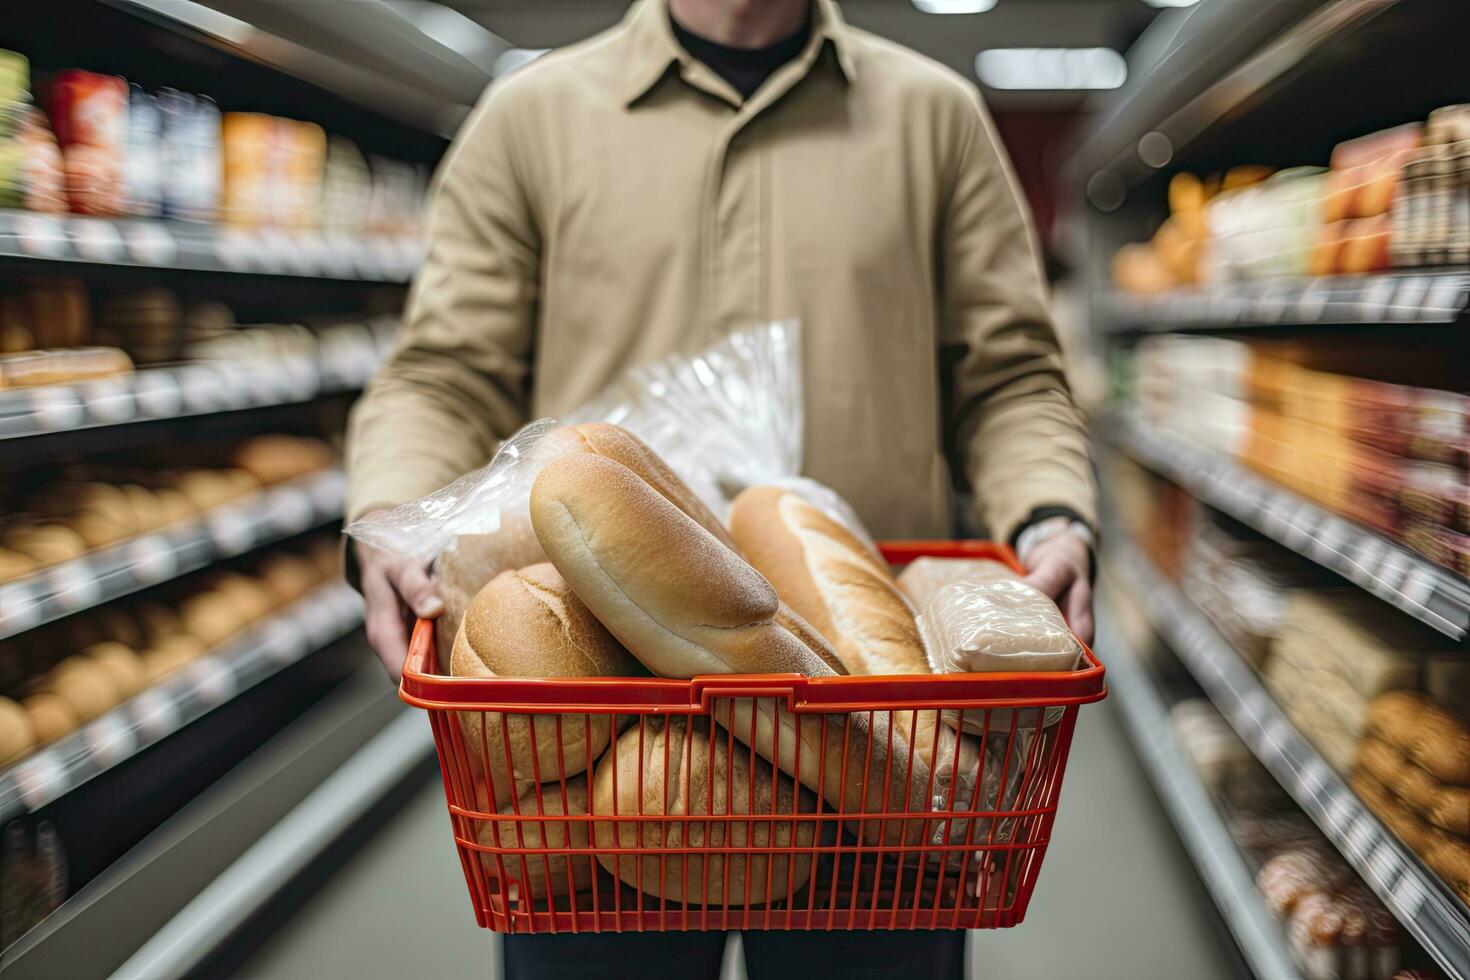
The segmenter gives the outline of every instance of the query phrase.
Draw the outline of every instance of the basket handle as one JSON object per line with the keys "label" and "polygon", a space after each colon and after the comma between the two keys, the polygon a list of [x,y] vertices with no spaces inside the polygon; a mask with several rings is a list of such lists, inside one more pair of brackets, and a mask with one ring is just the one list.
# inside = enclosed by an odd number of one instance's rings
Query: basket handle
{"label": "basket handle", "polygon": [[799,674],[744,674],[740,675],[703,675],[694,677],[690,682],[690,701],[706,711],[710,709],[712,700],[718,698],[785,698],[788,708],[795,710],[796,704],[796,689],[808,679]]}

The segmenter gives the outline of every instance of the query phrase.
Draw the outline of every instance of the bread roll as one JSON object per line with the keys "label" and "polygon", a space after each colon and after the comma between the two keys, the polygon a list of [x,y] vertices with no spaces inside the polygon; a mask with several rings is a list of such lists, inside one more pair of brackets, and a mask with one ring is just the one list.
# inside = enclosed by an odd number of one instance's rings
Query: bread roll
{"label": "bread roll", "polygon": [[200,511],[191,500],[181,491],[174,487],[159,487],[152,492],[159,508],[159,526],[167,526],[178,522],[195,519]]}
{"label": "bread roll", "polygon": [[8,763],[30,750],[35,744],[35,737],[30,718],[25,709],[10,698],[0,696],[0,764]]}
{"label": "bread roll", "polygon": [[298,554],[278,550],[265,556],[256,567],[257,574],[268,591],[273,606],[286,605],[303,597],[320,582],[321,577],[314,563]]}
{"label": "bread roll", "polygon": [[0,542],[5,548],[19,553],[32,559],[41,565],[49,565],[75,558],[85,554],[88,549],[86,542],[75,530],[58,523],[43,523],[11,530]]}
{"label": "bread roll", "polygon": [[157,600],[142,600],[134,604],[132,609],[148,640],[155,644],[164,637],[178,634],[182,628],[178,614],[169,606]]}
{"label": "bread roll", "polygon": [[940,588],[960,580],[980,582],[1004,580],[1017,580],[1021,577],[999,561],[990,560],[920,557],[905,567],[897,577],[897,584],[917,610],[921,610]]}
{"label": "bread roll", "polygon": [[203,655],[207,650],[203,643],[196,638],[181,634],[162,638],[140,655],[150,684],[156,682],[176,669]]}
{"label": "bread roll", "polygon": [[[816,811],[816,798],[765,762],[716,727],[712,738],[709,720],[676,717],[649,719],[619,736],[612,751],[599,762],[593,778],[593,812],[598,815],[761,814],[791,815]],[[688,904],[742,906],[784,900],[807,882],[811,869],[811,854],[661,855],[652,849],[694,847],[774,848],[813,846],[813,822],[798,823],[793,840],[793,821],[653,821],[640,825],[633,821],[599,820],[594,822],[596,846],[649,849],[647,855],[598,854],[599,863],[622,881],[650,895]]]}
{"label": "bread roll", "polygon": [[132,533],[129,526],[118,523],[100,512],[86,511],[57,518],[57,522],[73,529],[83,540],[90,550],[105,547],[125,538]]}
{"label": "bread roll", "polygon": [[66,700],[82,723],[92,720],[114,707],[122,699],[107,668],[85,657],[73,656],[64,660],[49,672],[43,684],[43,690],[51,691]]}
{"label": "bread roll", "polygon": [[[547,556],[536,537],[528,513],[512,503],[502,513],[499,527],[493,534],[461,535],[436,558],[434,572],[445,611],[436,624],[436,637],[440,651],[449,649],[465,610],[480,587],[502,572],[546,561]],[[716,516],[650,448],[628,430],[605,422],[553,428],[532,451],[539,457],[547,460],[574,453],[589,453],[616,460],[632,470],[660,494],[729,546],[729,537]]]}
{"label": "bread roll", "polygon": [[[594,881],[593,855],[496,854],[482,851],[479,858],[489,873],[515,880],[536,900],[564,896],[589,889]],[[589,850],[588,823],[530,820],[481,821],[476,832],[478,843],[490,847],[521,849],[558,848]],[[587,776],[583,774],[566,781],[564,807],[562,783],[550,782],[538,787],[533,785],[522,793],[515,805],[507,803],[498,808],[501,814],[562,816],[589,814]]]}
{"label": "bread roll", "polygon": [[207,647],[212,647],[222,642],[244,626],[246,622],[243,612],[235,607],[228,595],[219,591],[207,590],[188,597],[179,605],[179,617],[183,631],[197,639]]}
{"label": "bread roll", "polygon": [[87,614],[87,618],[92,622],[97,632],[103,640],[115,641],[135,650],[142,646],[145,639],[142,629],[134,616],[119,606],[107,605]]}
{"label": "bread roll", "polygon": [[267,485],[286,481],[330,466],[336,461],[330,449],[319,440],[282,434],[268,434],[251,438],[237,447],[230,457],[231,464],[251,474],[260,484]]}
{"label": "bread roll", "polygon": [[107,672],[120,701],[130,698],[139,692],[147,683],[147,672],[139,656],[122,643],[109,641],[89,646],[81,654],[99,665]]}
{"label": "bread roll", "polygon": [[23,704],[29,718],[37,745],[46,745],[63,737],[78,727],[80,722],[75,711],[67,700],[50,691],[40,691],[25,698]]}
{"label": "bread roll", "polygon": [[208,580],[210,589],[224,596],[231,604],[244,622],[252,622],[268,614],[277,604],[276,595],[263,581],[255,577],[236,572],[222,572],[210,576]]}
{"label": "bread roll", "polygon": [[[450,674],[460,677],[622,677],[644,674],[640,666],[586,608],[551,565],[544,563],[497,576],[476,595],[462,622],[450,658]],[[482,767],[488,758],[491,787],[500,805],[529,785],[583,772],[611,741],[612,716],[593,714],[541,715],[459,712],[469,757]]]}
{"label": "bread roll", "polygon": [[164,524],[167,516],[164,504],[153,491],[136,484],[127,484],[120,487],[128,501],[137,532],[152,530]]}
{"label": "bread roll", "polygon": [[[661,676],[689,678],[699,674],[792,673],[815,677],[836,675],[830,649],[815,650],[777,621],[781,606],[772,585],[742,559],[627,468],[605,457],[581,454],[559,458],[544,466],[532,490],[531,513],[536,533],[551,560],[592,612],[643,664]],[[903,734],[889,731],[886,715],[832,716],[809,716],[798,740],[796,716],[770,699],[760,699],[753,713],[749,701],[719,699],[715,715],[741,739],[824,797],[832,806],[852,813],[899,808],[907,798],[909,810],[928,811],[923,795],[929,772],[921,761],[909,766],[911,752]],[[878,839],[880,821],[864,821],[864,838]],[[884,839],[892,842],[909,828],[894,826]],[[823,726],[827,728],[826,759],[821,754]]]}
{"label": "bread roll", "polygon": [[35,559],[9,548],[0,548],[0,582],[10,581],[29,574],[41,566]]}

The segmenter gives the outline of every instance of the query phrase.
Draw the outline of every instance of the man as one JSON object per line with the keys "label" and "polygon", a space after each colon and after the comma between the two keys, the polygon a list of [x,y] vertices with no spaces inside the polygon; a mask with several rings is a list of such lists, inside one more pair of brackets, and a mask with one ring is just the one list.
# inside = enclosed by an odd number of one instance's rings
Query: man
{"label": "man", "polygon": [[[974,85],[915,53],[845,25],[833,0],[642,0],[615,29],[523,68],[490,88],[440,167],[431,215],[429,257],[415,284],[402,340],[352,415],[348,512],[353,517],[427,493],[486,461],[498,442],[529,418],[564,414],[597,393],[627,366],[706,346],[731,328],[782,317],[802,322],[806,392],[805,472],[846,496],[877,538],[950,536],[948,449],[968,477],[989,535],[1017,543],[1033,583],[1057,600],[1079,634],[1091,633],[1090,530],[1095,494],[1084,434],[1066,384],[1029,227],[1013,176]],[[843,975],[948,976],[961,967],[963,942],[945,934],[747,936],[747,961],[754,976],[785,968]],[[442,608],[426,569],[361,546],[357,553],[369,637],[393,677],[402,672],[408,615],[435,616]],[[508,975],[587,975],[590,968],[626,972],[628,964],[556,943],[607,941],[599,937],[513,937],[506,945]],[[698,974],[712,947],[704,936],[626,937],[652,951],[638,960],[640,976]]]}

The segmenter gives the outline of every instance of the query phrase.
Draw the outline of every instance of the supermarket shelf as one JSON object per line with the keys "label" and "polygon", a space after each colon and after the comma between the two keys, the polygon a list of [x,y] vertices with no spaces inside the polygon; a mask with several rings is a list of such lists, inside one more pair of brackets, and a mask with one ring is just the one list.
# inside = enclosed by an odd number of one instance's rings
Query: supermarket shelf
{"label": "supermarket shelf", "polygon": [[1243,522],[1303,556],[1318,563],[1455,640],[1464,640],[1470,632],[1470,581],[1361,526],[1336,515],[1244,469],[1231,460],[1155,431],[1135,418],[1117,414],[1098,427],[1099,434],[1131,458],[1186,488],[1196,498]]}
{"label": "supermarket shelf", "polygon": [[119,219],[55,215],[0,209],[0,259],[242,274],[272,275],[351,281],[407,283],[422,260],[423,244],[413,239],[298,230],[233,228],[200,223],[147,219]]}
{"label": "supermarket shelf", "polygon": [[314,352],[295,355],[194,363],[142,369],[130,374],[72,384],[57,384],[0,391],[0,441],[71,432],[81,429],[146,422],[304,402],[322,395],[360,389],[372,376],[392,340],[392,330],[364,325],[359,328],[332,327],[324,331]]}
{"label": "supermarket shelf", "polygon": [[[1107,630],[1097,646],[1109,650],[1110,688],[1137,756],[1220,913],[1255,976],[1264,980],[1289,980],[1299,975],[1279,926],[1267,910],[1255,888],[1253,873],[1235,845],[1214,802],[1176,741],[1164,702],[1135,654],[1118,634]],[[1105,625],[1112,617],[1102,616]]]}
{"label": "supermarket shelf", "polygon": [[1404,926],[1455,980],[1470,980],[1470,911],[1387,830],[1287,719],[1253,671],[1192,603],[1166,581],[1120,530],[1111,529],[1109,548],[1136,590],[1148,618],[1247,745]]}
{"label": "supermarket shelf", "polygon": [[360,625],[362,618],[360,598],[343,582],[321,586],[282,611],[249,628],[151,688],[0,774],[0,821],[36,810],[184,727],[225,702]]}
{"label": "supermarket shelf", "polygon": [[345,490],[345,476],[340,469],[333,469],[274,486],[215,508],[198,520],[180,522],[0,585],[0,640],[206,566],[221,559],[306,531],[341,517]]}
{"label": "supermarket shelf", "polygon": [[1447,324],[1458,322],[1470,305],[1470,270],[1453,269],[1374,275],[1238,282],[1211,288],[1177,291],[1155,296],[1141,296],[1119,293],[1110,296],[1107,329],[1112,332],[1153,332],[1224,328],[1255,328],[1288,325],[1341,325],[1386,323]]}

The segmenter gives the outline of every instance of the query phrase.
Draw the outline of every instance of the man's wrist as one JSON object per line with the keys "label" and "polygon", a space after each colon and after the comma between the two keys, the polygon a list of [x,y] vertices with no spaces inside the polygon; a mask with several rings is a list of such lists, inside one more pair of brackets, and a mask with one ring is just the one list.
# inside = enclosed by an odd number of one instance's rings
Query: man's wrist
{"label": "man's wrist", "polygon": [[1038,545],[1061,534],[1070,533],[1078,535],[1087,547],[1089,560],[1088,577],[1094,580],[1097,572],[1096,549],[1096,534],[1091,525],[1072,509],[1064,506],[1045,506],[1034,509],[1029,516],[1012,534],[1010,544],[1023,564]]}

